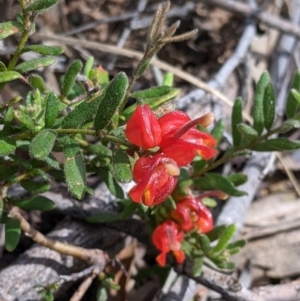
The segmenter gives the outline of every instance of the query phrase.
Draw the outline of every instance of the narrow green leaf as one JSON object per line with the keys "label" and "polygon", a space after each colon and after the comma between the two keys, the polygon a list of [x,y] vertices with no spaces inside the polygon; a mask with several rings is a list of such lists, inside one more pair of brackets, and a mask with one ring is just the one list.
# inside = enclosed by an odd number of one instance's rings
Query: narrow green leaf
{"label": "narrow green leaf", "polygon": [[288,151],[293,150],[300,149],[300,141],[294,141],[283,138],[277,138],[275,139],[270,139],[266,141],[262,142],[252,147],[252,150],[259,151]]}
{"label": "narrow green leaf", "polygon": [[213,249],[213,253],[219,253],[224,250],[229,242],[233,236],[236,230],[236,226],[234,224],[230,224],[232,225],[227,226],[225,230],[222,233],[219,239],[217,244]]}
{"label": "narrow green leaf", "polygon": [[210,243],[210,241],[207,235],[203,234],[200,234],[199,237],[199,239],[202,251],[205,253],[203,254],[208,254],[211,248]]}
{"label": "narrow green leaf", "polygon": [[129,159],[127,155],[124,150],[119,149],[115,149],[113,152],[112,159],[112,172],[116,180],[123,183],[127,183],[131,181],[132,181],[132,173]]}
{"label": "narrow green leaf", "polygon": [[57,135],[56,131],[45,129],[41,131],[32,139],[32,141],[30,145],[30,152],[29,152],[31,157],[36,159],[41,160],[45,159],[51,151],[54,145]]}
{"label": "narrow green leaf", "polygon": [[24,47],[23,52],[33,51],[35,52],[44,55],[57,56],[63,53],[63,48],[59,46],[55,46],[39,45],[31,45],[29,46]]}
{"label": "narrow green leaf", "polygon": [[94,62],[94,57],[92,56],[90,56],[87,60],[84,67],[84,72],[83,72],[86,77],[89,78],[90,71],[92,70]]}
{"label": "narrow green leaf", "polygon": [[14,70],[21,73],[24,73],[35,70],[42,67],[46,67],[53,64],[56,60],[55,58],[51,57],[41,57],[43,58],[39,58],[27,61],[20,64],[15,67]]}
{"label": "narrow green leaf", "polygon": [[55,123],[56,122],[59,108],[59,101],[57,95],[52,92],[50,92],[47,97],[46,99],[45,118],[45,128],[51,128]]}
{"label": "narrow green leaf", "polygon": [[205,197],[202,199],[202,203],[207,207],[213,208],[217,206],[217,203],[215,199],[207,197]]}
{"label": "narrow green leaf", "polygon": [[242,124],[238,124],[237,127],[239,131],[246,139],[250,141],[256,139],[258,136],[258,132],[251,127],[245,124],[241,123]]}
{"label": "narrow green leaf", "polygon": [[247,175],[246,175],[239,173],[235,173],[237,174],[232,174],[228,176],[226,176],[226,179],[230,181],[234,186],[238,186],[243,184],[246,183],[248,178]]}
{"label": "narrow green leaf", "polygon": [[201,159],[203,158],[197,157],[196,157],[193,162],[193,170],[195,174],[196,172],[196,174],[200,171],[206,166],[207,162],[208,161]]}
{"label": "narrow green leaf", "polygon": [[221,118],[215,125],[211,132],[211,134],[219,143],[222,138],[225,130],[225,123]]}
{"label": "narrow green leaf", "polygon": [[37,74],[31,74],[29,78],[29,82],[32,87],[36,89],[38,89],[43,93],[45,93],[47,91],[47,87],[46,84],[41,76]]}
{"label": "narrow green leaf", "polygon": [[56,4],[57,4],[58,0],[37,0],[27,6],[26,11],[29,12],[40,12],[50,8],[52,6]]}
{"label": "narrow green leaf", "polygon": [[17,219],[9,218],[8,218],[5,225],[5,247],[7,251],[12,252],[16,247],[19,241],[21,232],[19,221]]}
{"label": "narrow green leaf", "polygon": [[275,91],[273,86],[272,83],[268,83],[265,89],[263,104],[263,113],[264,125],[267,130],[270,130],[273,124],[275,116],[275,99],[276,101]]}
{"label": "narrow green leaf", "polygon": [[21,30],[21,26],[19,22],[15,21],[10,21],[6,22],[0,23],[0,40],[2,40],[9,36],[14,34],[20,31]]}
{"label": "narrow green leaf", "polygon": [[299,108],[300,105],[300,94],[297,90],[293,89],[292,88],[290,92],[294,97],[297,102]]}
{"label": "narrow green leaf", "polygon": [[103,167],[104,168],[98,168],[96,171],[97,173],[105,183],[107,186],[110,192],[115,196],[120,199],[124,198],[124,193],[122,189],[115,179],[114,178],[112,174],[107,168]]}
{"label": "narrow green leaf", "polygon": [[20,78],[22,76],[19,72],[13,71],[4,71],[0,72],[0,83],[4,83]]}
{"label": "narrow green leaf", "polygon": [[265,91],[266,87],[270,81],[269,73],[265,71],[261,76],[257,84],[257,85],[254,98],[253,115],[253,128],[257,131],[259,135],[262,133],[264,126],[264,107],[263,109]]}
{"label": "narrow green leaf", "polygon": [[299,128],[300,126],[300,121],[295,119],[289,119],[285,121],[280,127],[279,133],[284,133],[296,128]]}
{"label": "narrow green leaf", "polygon": [[246,245],[246,241],[244,240],[238,240],[234,242],[227,245],[226,248],[228,250],[236,248],[240,248],[240,249],[244,247]]}
{"label": "narrow green leaf", "polygon": [[173,86],[174,78],[174,74],[170,72],[166,72],[163,78],[163,81],[162,86],[167,86],[171,87]]}
{"label": "narrow green leaf", "polygon": [[90,151],[95,154],[99,157],[102,158],[102,157],[106,158],[107,157],[111,157],[112,155],[112,151],[108,148],[103,145],[99,144],[95,144],[90,147]]}
{"label": "narrow green leaf", "polygon": [[211,242],[218,240],[226,228],[226,226],[224,225],[221,225],[214,227],[212,230],[207,233],[206,234],[206,235],[209,239]]}
{"label": "narrow green leaf", "polygon": [[200,276],[202,272],[203,262],[203,257],[196,257],[194,258],[193,259],[192,274],[195,278],[196,277]]}
{"label": "narrow green leaf", "polygon": [[240,144],[242,140],[242,136],[237,126],[238,124],[242,123],[242,100],[241,98],[237,98],[233,106],[232,111],[231,121],[232,125],[232,129],[233,145],[234,147],[238,147]]}
{"label": "narrow green leaf", "polygon": [[139,91],[137,91],[131,94],[131,97],[136,99],[138,100],[142,100],[150,98],[160,97],[165,95],[171,92],[174,88],[173,88],[169,86],[157,86],[159,87],[155,87]]}
{"label": "narrow green leaf", "polygon": [[140,65],[136,72],[136,78],[139,78],[145,71],[148,67],[150,63],[151,59],[150,57],[149,59],[147,59],[144,63]]}
{"label": "narrow green leaf", "polygon": [[5,139],[0,139],[0,156],[8,155],[9,154],[15,151],[16,147],[15,141],[13,139],[9,138],[3,138]]}
{"label": "narrow green leaf", "polygon": [[35,131],[35,125],[31,117],[28,116],[25,112],[21,111],[17,110],[19,111],[14,111],[14,117],[18,120],[19,120],[21,124],[22,124],[26,127],[31,131]]}
{"label": "narrow green leaf", "polygon": [[247,193],[242,191],[237,190],[229,180],[222,176],[218,174],[211,173],[207,173],[202,177],[198,179],[194,180],[194,184],[198,189],[203,190],[220,190],[232,196],[242,196],[247,195]]}
{"label": "narrow green leaf", "polygon": [[1,61],[0,62],[0,75],[1,73],[1,72],[6,71],[7,71],[6,65]]}
{"label": "narrow green leaf", "polygon": [[81,61],[79,60],[74,60],[70,66],[69,67],[64,77],[62,85],[62,96],[67,97],[71,90],[71,89],[75,82],[77,74],[80,72],[83,66]]}
{"label": "narrow green leaf", "polygon": [[18,172],[19,167],[17,166],[15,162],[11,162],[7,161],[5,162],[1,162],[0,165],[0,180],[6,180]]}
{"label": "narrow green leaf", "polygon": [[21,185],[26,191],[36,193],[42,193],[47,191],[50,189],[50,185],[49,182],[45,181],[38,181],[28,180],[24,180],[20,182]]}
{"label": "narrow green leaf", "polygon": [[86,175],[84,159],[80,148],[77,142],[73,138],[69,137],[65,137],[64,150],[65,159],[64,166],[64,171],[66,179],[66,182],[71,193],[75,197],[79,199],[83,198],[85,192],[86,180]]}
{"label": "narrow green leaf", "polygon": [[54,169],[59,170],[60,170],[60,165],[59,163],[51,153],[49,154],[47,154],[49,155],[42,160],[45,162]]}
{"label": "narrow green leaf", "polygon": [[124,72],[119,72],[115,77],[105,88],[105,95],[102,99],[100,104],[96,115],[94,121],[94,126],[96,130],[101,130],[108,126],[119,106],[124,99],[128,85],[128,78]]}
{"label": "narrow green leaf", "polygon": [[[296,116],[296,115],[299,110],[299,103],[295,97],[293,92],[291,91],[288,96],[286,106],[286,115],[288,118],[292,118]],[[298,70],[294,76],[291,87],[292,91],[293,89],[298,92],[300,91],[300,70],[299,72]]]}
{"label": "narrow green leaf", "polygon": [[93,99],[86,100],[81,103],[77,106],[66,116],[62,122],[62,128],[77,128],[79,127],[87,121],[92,119],[95,115],[101,101],[104,96],[104,92],[98,96],[91,98]]}
{"label": "narrow green leaf", "polygon": [[22,200],[15,200],[13,203],[13,205],[21,208],[25,210],[36,210],[47,211],[51,210],[55,207],[55,203],[51,200],[46,197],[42,196],[36,196]]}

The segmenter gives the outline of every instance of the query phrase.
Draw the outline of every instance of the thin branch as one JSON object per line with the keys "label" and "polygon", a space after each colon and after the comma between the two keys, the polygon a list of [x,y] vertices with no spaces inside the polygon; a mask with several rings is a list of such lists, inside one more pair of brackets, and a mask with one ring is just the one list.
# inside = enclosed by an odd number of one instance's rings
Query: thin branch
{"label": "thin branch", "polygon": [[45,236],[30,225],[20,213],[17,207],[12,207],[9,213],[10,216],[18,220],[20,224],[21,229],[37,243],[52,250],[54,250],[62,254],[69,255],[86,262],[90,264],[94,264],[98,263],[104,268],[109,258],[106,253],[100,250],[96,249],[87,249],[53,240]]}
{"label": "thin branch", "polygon": [[198,0],[201,2],[210,5],[219,7],[234,13],[240,14],[246,17],[254,18],[264,24],[268,26],[276,29],[287,34],[293,35],[300,38],[300,27],[291,23],[287,20],[260,10],[251,8],[252,7],[239,1],[229,0],[226,1],[222,0]]}

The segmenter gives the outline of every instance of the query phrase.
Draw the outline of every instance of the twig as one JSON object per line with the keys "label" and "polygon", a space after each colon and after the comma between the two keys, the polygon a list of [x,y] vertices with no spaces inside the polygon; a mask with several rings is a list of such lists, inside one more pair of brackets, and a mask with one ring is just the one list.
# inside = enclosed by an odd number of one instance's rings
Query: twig
{"label": "twig", "polygon": [[203,271],[202,275],[198,277],[194,277],[191,272],[192,268],[192,262],[188,262],[183,266],[185,267],[179,266],[176,267],[176,271],[185,275],[194,280],[198,283],[202,284],[211,289],[218,292],[228,301],[295,301],[299,300],[300,296],[300,279],[289,283],[277,285],[272,285],[256,288],[258,289],[249,290],[241,287],[237,280],[233,277],[228,275],[223,274],[203,266]]}
{"label": "twig", "polygon": [[240,14],[246,17],[250,17],[260,21],[260,22],[287,34],[296,36],[296,37],[300,38],[300,27],[291,23],[287,20],[277,16],[261,11],[241,2],[232,0],[200,0],[198,1],[210,5],[217,6],[226,10],[236,13]]}
{"label": "twig", "polygon": [[18,220],[20,224],[20,228],[37,243],[52,250],[54,250],[62,254],[69,255],[84,261],[90,264],[95,264],[97,263],[103,267],[105,266],[108,260],[108,257],[106,253],[100,250],[96,249],[90,249],[90,250],[80,247],[64,243],[48,238],[31,226],[24,218],[20,213],[17,207],[12,207],[9,213],[10,216]]}
{"label": "twig", "polygon": [[87,276],[84,281],[83,281],[75,292],[72,296],[70,300],[71,301],[80,301],[92,283],[93,279],[99,274],[100,270],[99,268],[94,268],[94,269],[91,275]]}

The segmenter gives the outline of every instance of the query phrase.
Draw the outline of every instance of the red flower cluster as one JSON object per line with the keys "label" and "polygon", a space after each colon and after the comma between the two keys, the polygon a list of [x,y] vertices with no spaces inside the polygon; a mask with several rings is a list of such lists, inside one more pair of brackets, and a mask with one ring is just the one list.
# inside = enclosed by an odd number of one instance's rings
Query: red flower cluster
{"label": "red flower cluster", "polygon": [[166,256],[168,252],[172,251],[178,263],[182,263],[184,261],[185,255],[181,248],[181,244],[185,233],[195,230],[199,233],[206,233],[213,229],[213,220],[212,215],[208,208],[203,204],[202,199],[205,197],[214,195],[224,199],[225,194],[220,191],[212,191],[203,194],[196,198],[191,194],[181,199],[176,202],[176,209],[172,210],[170,214],[170,220],[168,220],[156,227],[152,235],[152,240],[154,245],[160,252],[156,259],[161,266],[164,266],[166,261]]}
{"label": "red flower cluster", "polygon": [[138,105],[132,116],[129,120],[126,127],[125,134],[128,140],[135,145],[140,147],[145,150],[157,148],[156,155],[138,158],[133,171],[133,177],[137,184],[129,193],[133,201],[150,206],[160,203],[168,197],[175,187],[179,173],[179,167],[188,165],[195,157],[198,153],[203,158],[207,160],[211,159],[215,154],[216,140],[210,135],[196,129],[196,125],[208,126],[213,120],[213,115],[209,113],[200,118],[195,120],[191,120],[188,115],[180,111],[173,111],[166,114],[159,118],[157,118],[148,105]]}

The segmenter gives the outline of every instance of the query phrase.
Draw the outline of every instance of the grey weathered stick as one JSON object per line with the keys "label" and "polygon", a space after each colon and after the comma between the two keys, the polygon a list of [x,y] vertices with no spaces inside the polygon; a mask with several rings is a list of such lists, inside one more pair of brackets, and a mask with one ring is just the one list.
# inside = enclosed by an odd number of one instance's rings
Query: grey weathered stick
{"label": "grey weathered stick", "polygon": [[200,2],[210,5],[219,7],[232,12],[240,14],[246,17],[251,17],[270,27],[274,28],[282,32],[287,34],[296,36],[296,37],[300,38],[300,27],[290,22],[289,21],[278,16],[276,16],[252,7],[239,1],[229,0],[198,0]]}

